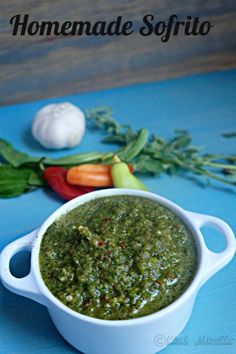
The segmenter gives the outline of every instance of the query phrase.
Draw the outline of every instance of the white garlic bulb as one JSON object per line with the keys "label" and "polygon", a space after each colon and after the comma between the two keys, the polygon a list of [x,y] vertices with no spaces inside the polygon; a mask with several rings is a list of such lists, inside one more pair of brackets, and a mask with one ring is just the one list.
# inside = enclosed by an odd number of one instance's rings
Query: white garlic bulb
{"label": "white garlic bulb", "polygon": [[35,139],[42,145],[47,148],[58,149],[67,148],[71,148],[79,144],[82,138],[85,131],[85,118],[83,112],[79,108],[72,104],[68,102],[61,103],[49,104],[38,111],[33,122],[32,129],[32,133]]}

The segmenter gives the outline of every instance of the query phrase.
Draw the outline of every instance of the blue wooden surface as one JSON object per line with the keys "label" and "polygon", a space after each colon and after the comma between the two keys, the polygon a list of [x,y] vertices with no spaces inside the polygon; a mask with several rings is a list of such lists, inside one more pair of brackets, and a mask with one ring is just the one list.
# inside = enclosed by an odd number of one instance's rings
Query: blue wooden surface
{"label": "blue wooden surface", "polygon": [[[236,71],[220,72],[158,83],[141,85],[72,96],[61,99],[53,99],[0,108],[0,136],[10,141],[18,148],[35,155],[62,155],[68,152],[47,152],[34,141],[30,134],[30,127],[33,116],[40,107],[49,102],[68,100],[84,108],[94,107],[98,105],[109,105],[113,107],[116,117],[120,122],[128,123],[137,128],[144,126],[160,135],[170,137],[176,127],[190,130],[195,144],[206,146],[206,152],[235,153],[236,139],[226,140],[220,134],[225,131],[236,130],[236,119],[235,115],[236,105],[235,89]],[[236,274],[235,269],[236,259],[216,275],[201,289],[190,321],[176,344],[165,349],[165,354],[210,353],[236,353]],[[53,325],[44,307],[31,301],[8,292],[0,284],[0,354],[53,353],[77,353],[59,335]],[[163,176],[159,179],[150,177],[143,179],[152,191],[170,199],[187,209],[198,212],[211,214],[223,218],[236,231],[236,190],[213,182],[211,187],[204,188],[200,179],[180,175],[175,177]],[[39,190],[14,199],[0,200],[0,249],[18,237],[39,226],[49,214],[62,204],[51,192]],[[100,144],[101,133],[87,131],[82,144],[71,152],[94,150],[109,150],[110,146]],[[206,229],[207,242],[212,247],[221,248],[223,244],[222,236]],[[223,345],[196,345],[200,336],[209,341],[223,341]]]}

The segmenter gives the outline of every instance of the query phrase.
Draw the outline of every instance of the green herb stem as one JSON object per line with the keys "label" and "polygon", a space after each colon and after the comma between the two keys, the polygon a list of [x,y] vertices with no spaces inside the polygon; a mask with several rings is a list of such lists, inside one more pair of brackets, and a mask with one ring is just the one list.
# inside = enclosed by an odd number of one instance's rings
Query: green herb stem
{"label": "green herb stem", "polygon": [[220,163],[206,162],[203,164],[210,167],[221,169],[223,170],[227,169],[228,170],[232,170],[236,171],[236,165],[224,164]]}

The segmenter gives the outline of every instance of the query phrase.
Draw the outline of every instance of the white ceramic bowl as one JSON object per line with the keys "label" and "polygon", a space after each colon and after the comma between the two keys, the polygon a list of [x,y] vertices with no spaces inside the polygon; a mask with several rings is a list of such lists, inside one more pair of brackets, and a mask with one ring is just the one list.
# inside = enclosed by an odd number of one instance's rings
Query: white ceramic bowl
{"label": "white ceramic bowl", "polygon": [[[9,290],[34,300],[46,306],[53,321],[58,330],[67,341],[76,348],[87,354],[152,354],[158,352],[173,340],[184,328],[190,317],[197,293],[201,286],[215,273],[222,268],[233,258],[236,247],[236,242],[231,228],[223,221],[215,217],[193,213],[185,210],[168,200],[155,194],[136,190],[120,189],[108,189],[87,194],[77,198],[65,204],[52,214],[42,225],[39,229],[11,243],[0,254],[0,274],[3,285]],[[72,310],[59,301],[47,288],[40,274],[39,263],[40,242],[46,230],[58,217],[83,203],[95,198],[114,195],[131,195],[143,197],[156,201],[169,208],[177,214],[192,232],[198,249],[198,267],[193,281],[182,295],[175,301],[164,309],[150,315],[136,319],[124,320],[102,320],[83,315]],[[224,235],[226,242],[226,247],[221,253],[214,253],[208,249],[201,234],[200,227],[206,224],[217,228]],[[31,250],[31,271],[25,278],[15,278],[11,273],[9,267],[10,260],[14,255],[23,250]]]}

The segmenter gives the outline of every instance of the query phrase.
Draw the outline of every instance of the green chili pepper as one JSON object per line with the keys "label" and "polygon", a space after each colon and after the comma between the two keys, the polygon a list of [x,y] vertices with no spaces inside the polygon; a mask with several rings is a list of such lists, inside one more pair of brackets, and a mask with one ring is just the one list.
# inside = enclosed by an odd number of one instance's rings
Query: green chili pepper
{"label": "green chili pepper", "polygon": [[119,188],[124,188],[137,189],[141,190],[148,191],[148,188],[138,179],[131,173],[127,164],[121,161],[117,155],[115,155],[113,159],[113,163],[111,171],[112,178],[114,187]]}

